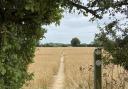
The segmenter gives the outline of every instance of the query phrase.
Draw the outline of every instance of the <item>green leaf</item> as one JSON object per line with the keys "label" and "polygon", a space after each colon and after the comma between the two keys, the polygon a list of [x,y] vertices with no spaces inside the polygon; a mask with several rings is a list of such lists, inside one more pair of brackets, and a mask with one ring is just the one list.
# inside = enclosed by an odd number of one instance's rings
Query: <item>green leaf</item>
{"label": "green leaf", "polygon": [[6,71],[3,67],[1,73],[3,75],[5,75]]}

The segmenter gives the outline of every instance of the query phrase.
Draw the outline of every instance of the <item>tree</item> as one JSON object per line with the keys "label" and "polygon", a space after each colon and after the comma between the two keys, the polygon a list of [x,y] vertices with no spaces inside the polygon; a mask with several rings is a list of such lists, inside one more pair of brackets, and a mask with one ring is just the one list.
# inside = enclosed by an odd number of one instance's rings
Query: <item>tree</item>
{"label": "tree", "polygon": [[[54,22],[59,25],[59,20],[61,19],[63,10],[64,9],[68,8],[69,12],[74,11],[74,7],[75,7],[82,13],[87,17],[88,13],[92,14],[94,16],[90,19],[93,20],[97,19],[95,18],[102,19],[104,14],[109,13],[109,15],[115,18],[114,15],[118,13],[124,14],[125,16],[127,9],[128,1],[126,0],[88,0],[86,5],[81,2],[81,0],[0,0],[0,89],[17,89],[21,88],[23,84],[27,81],[31,79],[32,74],[28,73],[27,70],[28,64],[32,63],[33,61],[34,53],[36,45],[38,41],[44,34],[46,30],[40,26],[47,25],[48,25]],[[127,27],[127,23],[124,24],[124,26],[120,26],[119,22],[123,21],[117,18],[112,22],[106,26],[105,27],[97,37],[99,39],[104,38],[101,40],[105,50],[109,51],[113,56],[113,61],[117,61],[116,63],[121,65],[122,66],[127,66],[128,62],[127,60],[128,58],[126,55],[127,51],[125,52],[123,51],[122,54],[125,58],[121,59],[121,62],[118,62],[119,59],[118,54],[120,51],[120,49],[124,51],[126,47],[128,49],[127,42],[128,41],[124,42],[127,38],[128,32]],[[119,33],[119,31],[122,32],[121,37],[117,34],[114,33]],[[119,46],[117,42],[123,42],[124,45],[120,44]],[[111,38],[115,37],[112,40],[112,42],[110,42]],[[114,51],[111,48],[113,47]]]}
{"label": "tree", "polygon": [[102,47],[102,45],[100,44],[102,44],[100,40],[96,39],[93,39],[95,40],[90,43],[91,44],[95,47]]}
{"label": "tree", "polygon": [[28,66],[29,64],[33,62],[33,59],[36,45],[40,38],[44,38],[41,36],[43,36],[46,30],[43,28],[42,27],[43,25],[47,25],[54,22],[54,23],[59,24],[59,20],[61,19],[63,10],[64,9],[60,8],[60,2],[57,0],[0,0],[0,89],[20,89],[23,85],[24,84],[31,79],[33,74],[27,72]]}
{"label": "tree", "polygon": [[[74,10],[71,8],[75,7],[82,13],[86,16],[88,15],[88,13],[92,14],[92,18],[89,20],[93,21],[97,19],[101,19],[105,17],[103,16],[107,14],[109,15],[110,23],[105,24],[105,26],[103,27],[99,26],[100,32],[100,33],[96,35],[96,38],[107,52],[109,52],[109,53],[112,57],[107,58],[107,60],[110,59],[110,63],[111,62],[124,67],[127,71],[128,69],[128,45],[128,41],[126,41],[128,34],[128,19],[127,21],[128,13],[128,1],[126,0],[90,0],[86,1],[86,4],[81,2],[80,0],[66,0],[66,5],[70,5],[69,6],[70,11]],[[121,17],[123,18],[116,17],[117,14],[121,14],[122,15]]]}
{"label": "tree", "polygon": [[74,47],[78,47],[80,44],[80,40],[79,39],[75,37],[76,38],[72,38],[71,43],[72,46]]}

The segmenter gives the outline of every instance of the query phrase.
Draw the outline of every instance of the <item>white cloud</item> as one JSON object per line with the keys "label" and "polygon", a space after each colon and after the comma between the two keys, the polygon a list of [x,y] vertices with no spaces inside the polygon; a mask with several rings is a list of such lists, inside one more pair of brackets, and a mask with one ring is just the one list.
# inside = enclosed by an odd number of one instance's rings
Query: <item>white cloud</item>
{"label": "white cloud", "polygon": [[74,37],[78,37],[81,41],[81,43],[91,43],[89,42],[93,41],[95,34],[96,33],[98,32],[97,27],[97,26],[96,22],[92,23],[93,22],[89,22],[89,18],[82,15],[72,14],[67,14],[65,13],[64,17],[61,21],[61,22],[60,26],[57,26],[57,27],[53,24],[49,25],[51,26],[46,26],[46,27],[48,30],[46,34],[45,35],[46,39],[43,39],[42,42],[43,43],[55,42],[62,43],[70,43],[70,40]]}

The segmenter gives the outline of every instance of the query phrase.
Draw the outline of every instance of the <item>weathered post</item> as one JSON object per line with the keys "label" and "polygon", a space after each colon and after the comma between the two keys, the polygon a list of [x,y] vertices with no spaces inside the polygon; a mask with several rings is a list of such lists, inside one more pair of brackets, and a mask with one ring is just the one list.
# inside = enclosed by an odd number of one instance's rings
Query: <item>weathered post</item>
{"label": "weathered post", "polygon": [[102,64],[101,53],[102,53],[101,48],[96,48],[94,52],[94,89],[102,89],[102,69],[101,66],[102,68]]}

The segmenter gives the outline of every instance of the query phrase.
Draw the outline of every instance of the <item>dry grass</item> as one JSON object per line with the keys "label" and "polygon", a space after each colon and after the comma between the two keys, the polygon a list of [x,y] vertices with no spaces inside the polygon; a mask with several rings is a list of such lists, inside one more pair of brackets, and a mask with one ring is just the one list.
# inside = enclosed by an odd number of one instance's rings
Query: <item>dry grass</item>
{"label": "dry grass", "polygon": [[[29,84],[29,86],[24,88],[25,89],[48,89],[51,84],[53,83],[54,75],[57,73],[59,66],[60,57],[63,50],[64,55],[65,73],[65,85],[64,89],[93,89],[94,85],[93,87],[93,52],[95,48],[90,48],[84,47],[78,48],[80,47],[75,48],[69,47],[65,47],[67,48],[37,48],[35,55],[36,55],[34,59],[35,59],[35,64],[34,62],[31,66],[30,64],[29,70],[30,72],[34,72],[34,80],[32,80]],[[128,85],[127,87],[128,81],[128,72],[123,70],[123,68],[110,64],[111,65],[103,66],[103,89],[128,89]]]}
{"label": "dry grass", "polygon": [[92,77],[93,73],[92,75],[93,71],[92,73],[93,58],[93,54],[94,48],[68,48],[70,49],[65,49],[64,51],[65,55],[64,59],[65,57],[65,76],[66,74],[65,88],[63,89],[89,89],[89,88],[91,89],[93,84],[92,82],[93,76]]}
{"label": "dry grass", "polygon": [[35,63],[31,64],[29,68],[29,72],[33,72],[34,74],[34,80],[30,81],[29,85],[23,89],[47,89],[51,84],[53,80],[53,76],[57,73],[59,65],[59,61],[61,52],[61,48],[37,48],[36,51],[34,61],[35,59]]}
{"label": "dry grass", "polygon": [[110,65],[103,66],[103,76],[102,74],[103,78],[103,89],[128,89],[128,71],[124,70],[122,67],[112,64],[108,64]]}

